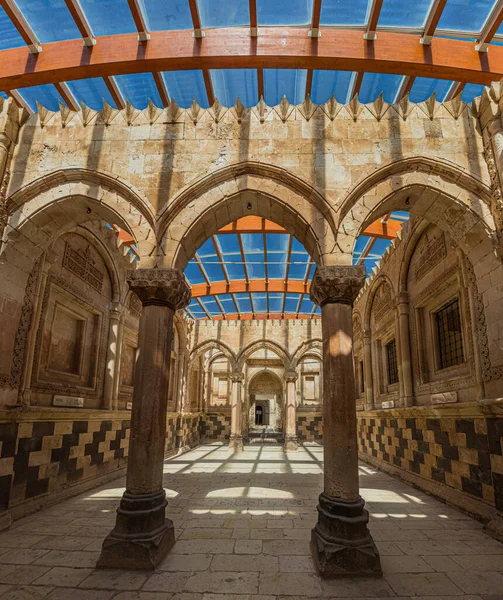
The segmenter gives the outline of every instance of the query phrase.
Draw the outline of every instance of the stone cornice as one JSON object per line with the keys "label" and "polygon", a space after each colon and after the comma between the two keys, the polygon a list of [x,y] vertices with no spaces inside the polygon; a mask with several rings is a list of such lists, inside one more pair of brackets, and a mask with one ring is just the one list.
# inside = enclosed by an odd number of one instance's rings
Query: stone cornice
{"label": "stone cornice", "polygon": [[365,281],[366,270],[364,266],[326,266],[317,268],[314,275],[311,286],[310,297],[312,302],[321,306],[328,303],[340,303],[352,305]]}
{"label": "stone cornice", "polygon": [[154,305],[166,306],[170,308],[174,311],[183,308],[189,304],[191,296],[191,291],[182,273],[175,269],[141,269],[130,270],[127,275],[127,281],[131,290],[137,294],[141,301],[143,306]]}

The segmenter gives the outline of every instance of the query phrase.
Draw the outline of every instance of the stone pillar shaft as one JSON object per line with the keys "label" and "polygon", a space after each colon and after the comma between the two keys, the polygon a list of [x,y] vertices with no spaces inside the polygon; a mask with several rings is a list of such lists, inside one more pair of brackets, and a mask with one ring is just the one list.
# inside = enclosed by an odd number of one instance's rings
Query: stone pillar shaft
{"label": "stone pillar shaft", "polygon": [[372,358],[371,333],[366,331],[364,334],[363,342],[364,344],[363,348],[364,370],[364,378],[366,410],[374,410],[373,374],[372,371]]}
{"label": "stone pillar shaft", "polygon": [[103,403],[105,409],[114,410],[114,386],[116,374],[116,363],[118,356],[118,345],[119,331],[120,313],[115,309],[110,310],[109,325],[109,330],[107,348],[106,366],[105,371],[104,386]]}
{"label": "stone pillar shaft", "polygon": [[231,394],[231,432],[229,444],[229,447],[235,450],[239,451],[243,450],[242,423],[242,389],[243,375],[240,373],[233,373],[231,376],[232,387]]}
{"label": "stone pillar shaft", "polygon": [[166,416],[168,397],[169,369],[174,311],[189,304],[190,291],[181,273],[171,269],[139,269],[129,273],[128,283],[144,304],[140,321],[138,355],[135,368],[133,402],[126,488],[119,507],[115,527],[104,541],[98,566],[110,568],[154,569],[175,542],[173,523],[165,517],[166,500],[163,485],[163,469],[166,429]]}
{"label": "stone pillar shaft", "polygon": [[408,294],[405,292],[401,292],[397,305],[398,317],[398,330],[397,334],[400,340],[400,355],[401,371],[403,382],[403,406],[412,406],[414,402],[414,397],[411,354],[410,339],[409,310]]}
{"label": "stone pillar shaft", "polygon": [[379,555],[367,527],[368,513],[359,494],[355,383],[353,357],[352,306],[365,277],[365,268],[361,266],[349,267],[319,267],[315,273],[311,286],[311,300],[321,306],[322,318],[323,362],[323,429],[324,451],[324,492],[319,496],[318,521],[312,532],[311,542],[314,561],[320,575],[326,577],[381,575]]}
{"label": "stone pillar shaft", "polygon": [[298,445],[296,431],[296,382],[298,377],[296,372],[285,373],[286,389],[286,399],[285,422],[285,451],[297,451]]}

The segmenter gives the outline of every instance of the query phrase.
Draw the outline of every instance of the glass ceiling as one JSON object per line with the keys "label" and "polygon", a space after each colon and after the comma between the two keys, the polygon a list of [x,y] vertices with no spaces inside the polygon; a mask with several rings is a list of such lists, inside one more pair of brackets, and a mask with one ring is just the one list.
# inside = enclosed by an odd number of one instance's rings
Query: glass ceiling
{"label": "glass ceiling", "polygon": [[[256,104],[261,90],[268,105],[277,105],[284,95],[292,105],[302,102],[308,88],[314,103],[325,103],[333,93],[338,101],[345,104],[357,92],[362,103],[372,102],[381,92],[388,103],[396,101],[404,87],[404,78],[400,76],[366,72],[355,91],[357,73],[338,71],[313,71],[311,79],[306,70],[286,69],[265,69],[259,76],[256,69],[214,70],[209,71],[209,81],[205,81],[202,70],[165,72],[161,74],[169,97],[182,107],[188,107],[194,98],[203,107],[209,106],[208,87],[211,83],[213,96],[226,106],[234,105],[238,96],[247,108]],[[148,31],[169,30],[191,30],[197,28],[189,5],[194,4],[200,20],[200,28],[251,26],[250,0],[121,0],[78,0],[94,37],[138,32],[130,6],[138,5]],[[503,40],[503,12],[496,0],[447,0],[435,31],[435,36],[476,41],[495,18],[499,28],[489,41],[499,45]],[[41,44],[82,37],[67,5],[78,4],[77,0],[5,0],[5,6],[17,7]],[[422,33],[436,4],[433,0],[383,0],[375,31],[386,29],[418,35]],[[313,0],[255,0],[257,27],[278,26],[312,27]],[[319,21],[319,28],[340,27],[367,30],[372,14],[372,7],[379,4],[369,0],[322,0]],[[157,105],[162,106],[161,94],[151,73],[115,76],[119,94],[137,108],[146,108],[149,98]],[[100,110],[104,99],[112,106],[118,106],[103,79],[84,79],[66,82],[76,101]],[[67,103],[53,84],[17,90],[22,98],[35,112],[37,101],[50,110],[59,110],[58,102]],[[455,82],[417,77],[413,82],[409,96],[414,103],[424,101],[435,91],[438,101],[444,101]],[[23,38],[4,10],[0,6],[0,50],[24,46]],[[462,90],[462,99],[467,103],[482,92],[482,86],[468,83]],[[263,80],[263,91],[258,84]]]}
{"label": "glass ceiling", "polygon": [[[245,217],[223,228],[216,234],[203,243],[185,269],[185,275],[192,289],[192,300],[185,312],[193,319],[212,319],[217,320],[281,318],[318,318],[321,310],[309,300],[309,288],[316,267],[303,245],[283,228],[265,219],[257,217]],[[356,242],[353,257],[353,264],[365,264],[368,275],[390,245],[397,232],[409,217],[409,212],[395,211],[385,215],[366,229]]]}

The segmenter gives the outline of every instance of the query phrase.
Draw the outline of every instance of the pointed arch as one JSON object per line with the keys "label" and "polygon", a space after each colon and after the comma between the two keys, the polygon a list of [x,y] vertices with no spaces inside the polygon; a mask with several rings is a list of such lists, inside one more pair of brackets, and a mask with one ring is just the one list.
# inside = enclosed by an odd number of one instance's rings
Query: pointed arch
{"label": "pointed arch", "polygon": [[286,370],[289,370],[292,362],[291,357],[286,349],[278,343],[271,340],[260,340],[253,342],[241,350],[237,357],[237,366],[238,370],[242,370],[247,359],[256,351],[262,349],[268,349],[277,354],[282,361]]}

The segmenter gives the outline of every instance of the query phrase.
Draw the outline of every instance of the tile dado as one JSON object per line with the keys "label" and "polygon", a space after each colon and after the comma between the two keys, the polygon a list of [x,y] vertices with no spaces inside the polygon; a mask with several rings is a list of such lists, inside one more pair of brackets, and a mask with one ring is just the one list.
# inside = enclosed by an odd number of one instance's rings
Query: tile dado
{"label": "tile dado", "polygon": [[439,408],[419,407],[399,410],[358,413],[359,450],[362,457],[369,457],[374,465],[387,464],[418,476],[417,484],[423,479],[463,492],[466,499],[471,498],[484,502],[499,511],[503,511],[503,408],[499,402],[489,405],[469,404]]}
{"label": "tile dado", "polygon": [[[7,509],[15,516],[21,516],[48,502],[49,494],[52,502],[74,486],[92,487],[103,482],[103,478],[112,479],[121,475],[124,471],[127,460],[130,431],[131,411],[104,411],[80,410],[32,409],[22,413],[0,412],[0,513]],[[175,413],[168,413],[165,452],[173,455],[178,449],[195,446],[199,443],[201,414],[189,414],[181,416]]]}
{"label": "tile dado", "polygon": [[231,428],[231,417],[230,413],[206,413],[200,421],[200,435],[202,439],[211,440],[217,440],[224,441],[229,439]]}
{"label": "tile dado", "polygon": [[322,413],[304,413],[298,412],[297,415],[296,431],[299,442],[315,442],[322,443],[323,437],[323,418]]}

